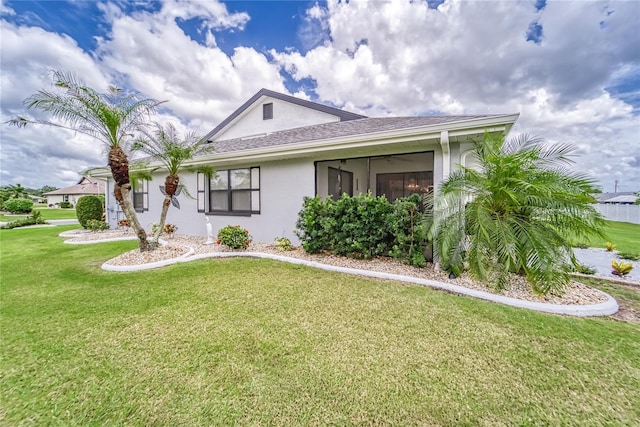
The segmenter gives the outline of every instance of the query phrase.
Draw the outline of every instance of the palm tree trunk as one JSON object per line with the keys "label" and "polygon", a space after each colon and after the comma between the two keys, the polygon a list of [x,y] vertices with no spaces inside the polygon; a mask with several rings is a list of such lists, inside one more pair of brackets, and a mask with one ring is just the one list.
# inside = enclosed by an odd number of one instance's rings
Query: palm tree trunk
{"label": "palm tree trunk", "polygon": [[139,248],[141,252],[152,251],[158,247],[157,241],[148,241],[146,232],[139,221],[130,196],[131,187],[129,183],[121,187],[116,184],[114,192],[120,192],[122,200],[121,198],[120,204],[125,215],[129,220],[131,227],[136,234],[139,244]]}
{"label": "palm tree trunk", "polygon": [[116,184],[122,187],[126,184],[129,184],[129,161],[126,154],[119,145],[115,145],[109,150],[108,157],[108,166],[110,167],[112,175]]}
{"label": "palm tree trunk", "polygon": [[179,184],[179,175],[168,175],[165,180],[165,197],[163,202],[159,225],[158,229],[157,229],[151,240],[157,244],[160,236],[164,229],[165,224],[168,211],[171,203],[171,199],[175,194]]}
{"label": "palm tree trunk", "polygon": [[112,173],[115,182],[114,189],[114,196],[120,205],[133,230],[136,234],[138,239],[140,252],[153,250],[158,246],[157,241],[153,242],[148,241],[146,232],[139,222],[131,197],[131,185],[129,181],[129,161],[127,156],[120,146],[116,145],[111,148],[108,155],[109,158],[108,163]]}

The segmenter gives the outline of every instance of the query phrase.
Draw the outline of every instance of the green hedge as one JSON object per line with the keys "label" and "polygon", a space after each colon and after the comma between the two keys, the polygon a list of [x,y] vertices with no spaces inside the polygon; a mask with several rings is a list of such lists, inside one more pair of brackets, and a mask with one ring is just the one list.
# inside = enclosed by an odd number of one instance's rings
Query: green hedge
{"label": "green hedge", "polygon": [[296,225],[296,234],[301,240],[303,248],[310,253],[326,251],[341,255],[368,259],[377,256],[392,256],[412,265],[422,266],[426,264],[424,253],[427,244],[426,229],[420,208],[422,201],[418,194],[391,203],[383,196],[374,198],[370,193],[352,197],[345,195],[336,201],[329,198],[323,199],[318,196],[311,198],[305,198]]}
{"label": "green hedge", "polygon": [[3,202],[3,208],[9,212],[15,214],[30,213],[33,207],[33,200],[26,198],[11,198]]}
{"label": "green hedge", "polygon": [[82,197],[77,201],[76,208],[76,214],[80,224],[83,228],[87,228],[87,224],[89,220],[101,221],[103,216],[103,207],[101,199],[97,196],[88,195]]}

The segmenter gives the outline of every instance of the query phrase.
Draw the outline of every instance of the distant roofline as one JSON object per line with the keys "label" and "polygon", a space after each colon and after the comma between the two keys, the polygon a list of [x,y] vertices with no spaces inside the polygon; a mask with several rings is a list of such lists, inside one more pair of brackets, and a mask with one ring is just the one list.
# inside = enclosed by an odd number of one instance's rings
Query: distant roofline
{"label": "distant roofline", "polygon": [[205,140],[209,140],[234,120],[255,102],[263,96],[267,96],[308,108],[339,117],[341,121],[345,121],[366,118],[368,117],[361,115],[307,100],[302,99],[263,88],[259,91],[243,104],[205,136]]}

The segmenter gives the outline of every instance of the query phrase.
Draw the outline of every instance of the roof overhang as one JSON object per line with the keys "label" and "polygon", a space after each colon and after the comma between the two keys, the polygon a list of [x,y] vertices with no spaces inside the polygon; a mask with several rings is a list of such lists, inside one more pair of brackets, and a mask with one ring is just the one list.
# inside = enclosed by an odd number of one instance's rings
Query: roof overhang
{"label": "roof overhang", "polygon": [[[301,158],[311,158],[321,160],[338,157],[356,157],[374,155],[396,154],[429,150],[439,146],[442,131],[447,131],[451,142],[456,142],[489,132],[503,132],[507,135],[518,118],[520,114],[509,114],[484,117],[388,131],[365,133],[334,138],[322,139],[251,149],[209,154],[190,161],[184,166],[197,166],[201,165],[226,166]],[[99,168],[91,171],[90,177],[111,177],[109,168]],[[156,162],[149,162],[147,169],[162,169],[162,165]]]}
{"label": "roof overhang", "polygon": [[418,127],[387,131],[361,134],[327,139],[323,139],[251,149],[219,153],[214,152],[210,154],[191,161],[188,165],[230,165],[250,162],[255,163],[259,162],[311,157],[318,159],[334,157],[338,153],[345,155],[362,155],[367,152],[377,155],[404,152],[414,152],[423,148],[426,150],[435,144],[439,144],[441,132],[448,131],[450,140],[456,142],[471,136],[482,135],[487,132],[503,132],[508,134],[520,114],[511,114],[478,118]]}

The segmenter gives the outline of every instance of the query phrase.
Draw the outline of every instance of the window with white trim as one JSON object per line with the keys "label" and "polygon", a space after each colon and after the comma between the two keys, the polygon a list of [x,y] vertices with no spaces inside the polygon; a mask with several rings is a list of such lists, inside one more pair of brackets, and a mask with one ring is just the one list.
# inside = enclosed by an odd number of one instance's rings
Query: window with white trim
{"label": "window with white trim", "polygon": [[219,170],[209,179],[209,208],[208,212],[214,214],[236,214],[247,215],[260,213],[260,167],[254,167],[252,168],[226,170]]}
{"label": "window with white trim", "polygon": [[149,207],[148,198],[148,181],[144,179],[139,179],[132,183],[132,191],[131,191],[133,203],[134,208],[136,212],[141,212],[148,211]]}

